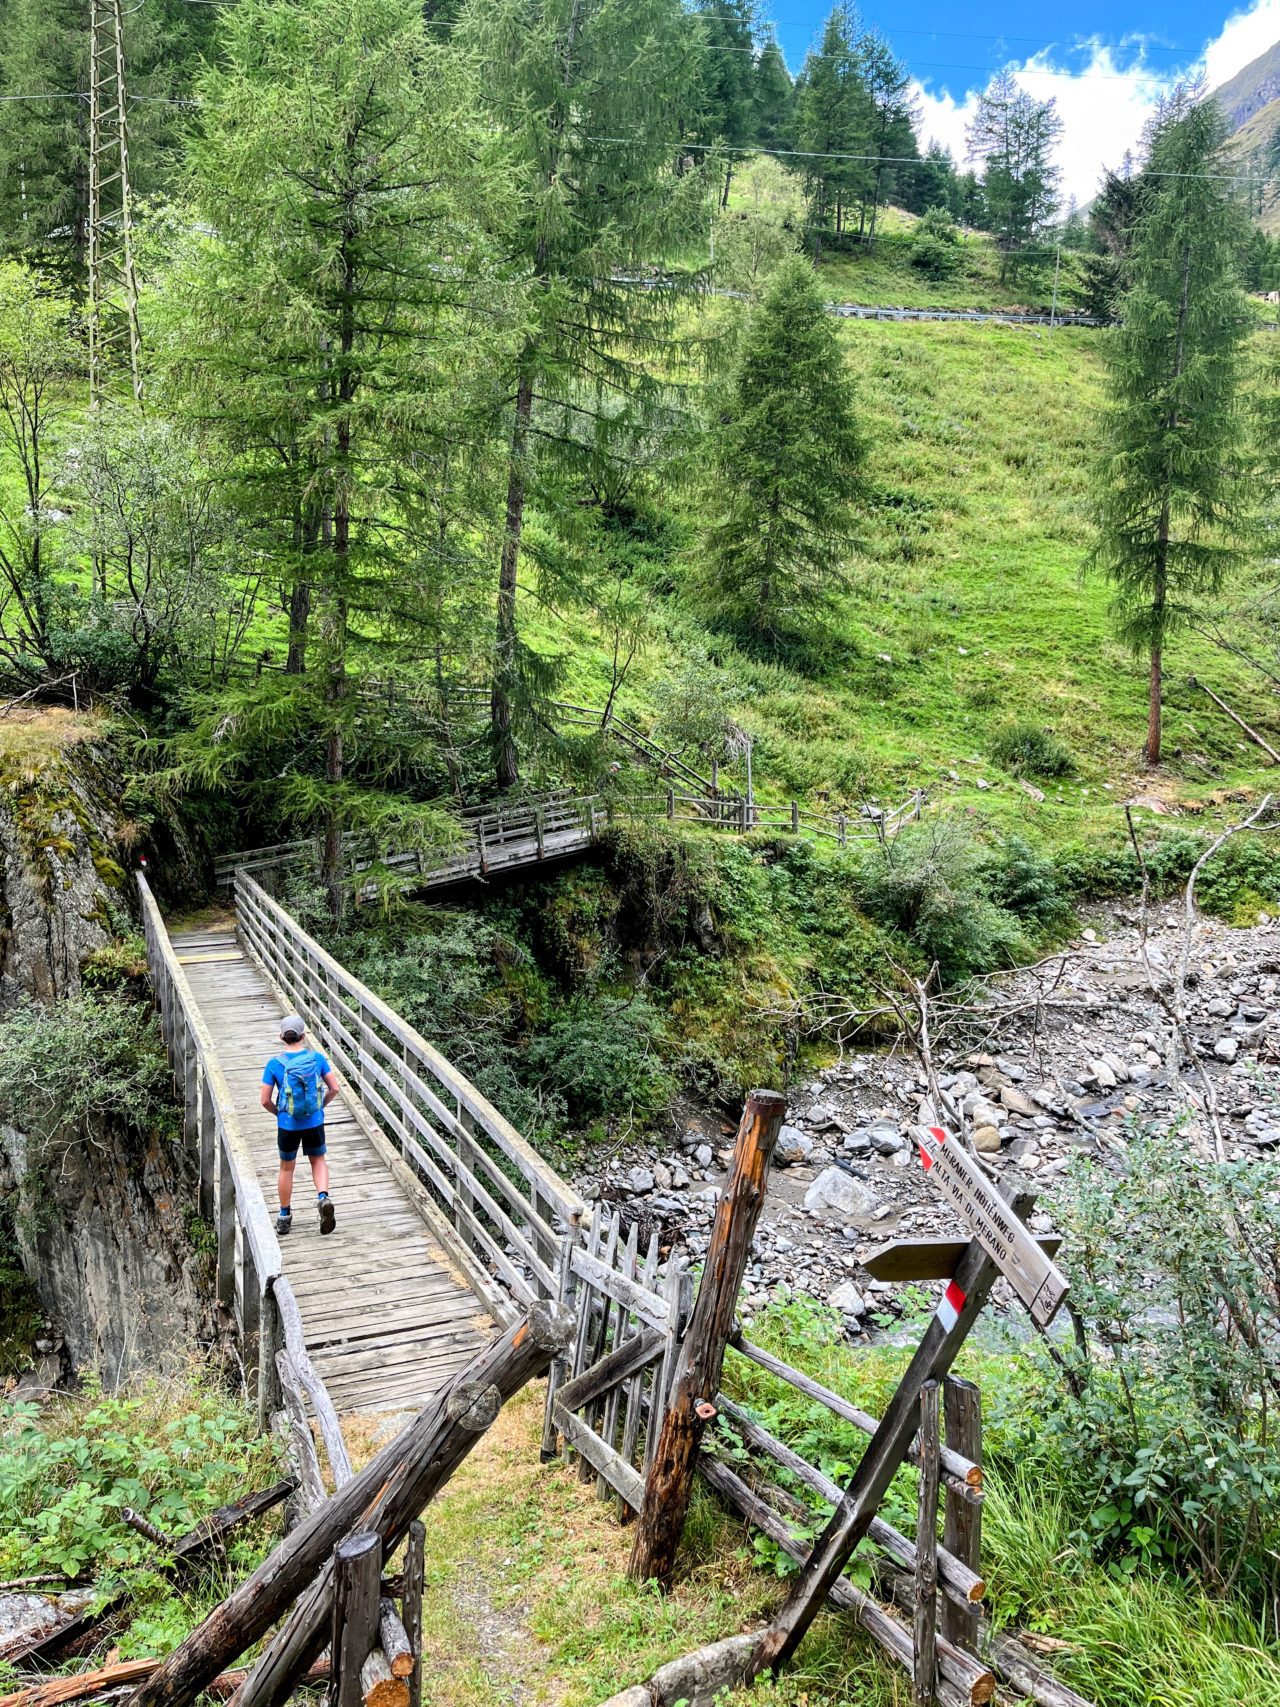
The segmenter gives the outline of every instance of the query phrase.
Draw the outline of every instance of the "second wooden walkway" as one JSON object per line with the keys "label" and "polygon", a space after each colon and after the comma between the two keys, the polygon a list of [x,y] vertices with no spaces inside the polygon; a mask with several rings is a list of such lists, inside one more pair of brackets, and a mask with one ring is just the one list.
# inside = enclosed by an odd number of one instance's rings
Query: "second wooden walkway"
{"label": "second wooden walkway", "polygon": [[[281,1245],[285,1270],[301,1308],[307,1352],[339,1412],[356,1413],[417,1408],[473,1357],[495,1328],[462,1275],[450,1264],[379,1153],[346,1093],[326,1111],[327,1143],[337,1224],[334,1234],[320,1238],[308,1163],[299,1153],[294,1186],[294,1229]],[[214,1043],[269,1209],[277,1208],[277,1158],[274,1120],[259,1106],[262,1065],[279,1048],[278,1027],[283,1012],[267,979],[241,950],[230,918],[171,936],[174,949]]]}

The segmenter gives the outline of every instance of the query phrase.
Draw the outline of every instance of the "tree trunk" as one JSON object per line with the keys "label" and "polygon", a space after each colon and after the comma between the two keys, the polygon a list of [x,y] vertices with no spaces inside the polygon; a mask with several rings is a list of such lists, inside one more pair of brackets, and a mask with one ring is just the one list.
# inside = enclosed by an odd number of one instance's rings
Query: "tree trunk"
{"label": "tree trunk", "polygon": [[307,632],[310,612],[311,584],[308,580],[298,579],[294,584],[291,591],[289,605],[289,633],[286,672],[293,675],[305,674],[306,667]]}
{"label": "tree trunk", "polygon": [[[352,456],[351,406],[359,383],[354,364],[357,219],[354,201],[348,209],[341,254],[343,272],[339,308],[338,365],[334,390],[339,406],[335,435],[336,450],[333,504],[332,565],[334,596],[330,614],[326,702],[329,719],[325,771],[328,798],[323,815],[323,842],[321,876],[333,924],[340,923],[344,901],[342,846],[343,816],[339,799],[345,771],[344,734],[345,702],[347,693],[346,652],[351,515]],[[348,152],[355,148],[355,138],[347,137]]]}
{"label": "tree trunk", "polygon": [[526,490],[526,464],[533,395],[532,376],[525,370],[518,385],[510,454],[505,530],[501,558],[497,606],[496,655],[491,697],[491,727],[497,786],[502,791],[519,784],[518,756],[512,730],[512,694],[516,672],[517,620],[517,578]]}
{"label": "tree trunk", "polygon": [[1149,670],[1149,688],[1148,727],[1145,757],[1148,768],[1156,768],[1160,765],[1162,749],[1162,648],[1158,643],[1151,647]]}
{"label": "tree trunk", "polygon": [[720,207],[722,211],[728,209],[730,188],[733,174],[733,166],[731,161],[726,167],[723,189],[720,200]]}

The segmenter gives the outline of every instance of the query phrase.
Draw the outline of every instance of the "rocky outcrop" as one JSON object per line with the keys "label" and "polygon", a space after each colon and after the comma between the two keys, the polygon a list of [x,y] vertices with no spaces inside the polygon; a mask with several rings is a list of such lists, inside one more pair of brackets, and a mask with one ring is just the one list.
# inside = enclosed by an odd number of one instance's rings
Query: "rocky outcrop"
{"label": "rocky outcrop", "polygon": [[[208,1327],[197,1286],[199,1262],[185,1228],[195,1199],[189,1159],[171,1139],[115,1125],[42,1144],[39,1155],[15,1127],[0,1127],[0,1191],[5,1225],[74,1366],[99,1369],[107,1380],[180,1362]],[[190,885],[199,865],[179,832],[146,830],[123,809],[128,778],[105,723],[48,708],[0,722],[0,1013],[26,999],[48,1004],[81,993],[87,967],[133,926],[136,904],[128,868],[135,853],[157,850],[170,881]]]}
{"label": "rocky outcrop", "polygon": [[204,1262],[189,1237],[189,1212],[195,1201],[195,1172],[180,1143],[124,1131],[68,1136],[34,1154],[26,1138],[12,1127],[0,1125],[0,1194],[11,1214],[22,1267],[31,1275],[74,1369],[97,1369],[110,1384],[139,1373],[181,1366],[197,1344],[214,1337]]}

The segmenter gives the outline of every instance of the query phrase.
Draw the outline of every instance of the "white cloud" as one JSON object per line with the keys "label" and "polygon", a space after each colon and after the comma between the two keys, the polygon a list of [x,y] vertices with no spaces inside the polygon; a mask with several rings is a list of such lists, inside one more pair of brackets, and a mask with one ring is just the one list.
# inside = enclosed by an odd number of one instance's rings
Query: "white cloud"
{"label": "white cloud", "polygon": [[[1180,79],[1203,73],[1210,89],[1221,84],[1280,39],[1280,0],[1258,0],[1252,8],[1230,15],[1220,32],[1184,65],[1152,65],[1144,59],[1142,38],[1132,38],[1118,49],[1093,40],[1074,43],[1073,54],[1090,53],[1085,66],[1063,67],[1063,48],[1050,44],[1023,62],[1010,65],[1020,85],[1038,99],[1055,98],[1065,127],[1057,155],[1064,197],[1073,196],[1083,205],[1095,195],[1104,169],[1118,167],[1127,148],[1137,150],[1145,125],[1162,95]],[[934,139],[948,146],[962,169],[966,161],[965,130],[973,115],[979,90],[971,87],[959,99],[947,89],[932,89],[927,82],[913,85],[922,115],[921,138]]]}

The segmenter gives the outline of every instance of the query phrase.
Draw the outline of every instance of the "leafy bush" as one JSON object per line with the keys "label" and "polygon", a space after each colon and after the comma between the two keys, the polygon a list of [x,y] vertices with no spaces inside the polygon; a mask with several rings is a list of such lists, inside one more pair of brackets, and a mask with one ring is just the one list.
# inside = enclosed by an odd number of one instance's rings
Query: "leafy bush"
{"label": "leafy bush", "polygon": [[119,1571],[155,1560],[154,1548],[120,1519],[120,1507],[129,1505],[170,1534],[181,1534],[211,1510],[272,1479],[271,1443],[257,1436],[253,1416],[204,1382],[155,1382],[127,1396],[105,1397],[90,1377],[82,1396],[43,1413],[30,1403],[0,1405],[0,1576],[7,1578],[31,1571],[33,1562],[71,1577],[95,1571]]}
{"label": "leafy bush", "polygon": [[26,1002],[0,1018],[0,1116],[27,1134],[38,1145],[83,1133],[91,1122],[121,1121],[137,1130],[173,1133],[176,1119],[171,1076],[158,1023],[153,1011],[105,987],[61,1000],[48,1007]]}
{"label": "leafy bush", "polygon": [[1031,721],[1017,721],[1008,723],[995,730],[988,742],[988,751],[993,760],[1017,775],[1030,774],[1048,778],[1061,777],[1072,769],[1072,759],[1068,747],[1051,732]]}
{"label": "leafy bush", "polygon": [[1070,905],[1053,858],[1032,848],[1022,837],[1010,836],[986,867],[985,880],[990,898],[999,906],[1022,920],[1046,928],[1066,923],[1071,916]]}
{"label": "leafy bush", "polygon": [[958,246],[958,231],[948,211],[944,208],[932,207],[927,210],[915,227],[908,250],[909,264],[932,279],[944,279],[950,277],[957,271],[961,258]]}
{"label": "leafy bush", "polygon": [[577,998],[556,1011],[543,1031],[532,1040],[528,1053],[528,1068],[568,1106],[577,1120],[624,1115],[647,1121],[662,1113],[675,1087],[658,1051],[663,1032],[660,1017],[642,994],[627,999],[591,994]]}
{"label": "leafy bush", "polygon": [[1270,1605],[1280,1588],[1280,1447],[1270,1415],[1280,1396],[1280,1291],[1274,1257],[1280,1245],[1280,1162],[1217,1163],[1201,1160],[1173,1133],[1135,1138],[1118,1174],[1084,1163],[1074,1169],[1056,1204],[1068,1242],[1073,1308],[1082,1331],[1064,1351],[1071,1384],[1059,1397],[1051,1419],[1060,1454],[1076,1491],[1081,1533],[1099,1553],[1129,1570],[1154,1559],[1173,1565],[1221,1593],[1238,1585],[1256,1606]]}
{"label": "leafy bush", "polygon": [[1018,961],[1030,946],[1018,918],[991,899],[987,880],[988,858],[982,846],[957,821],[941,819],[905,832],[871,858],[856,879],[861,906],[874,920],[903,934],[928,964],[936,962],[943,980],[950,983]]}

